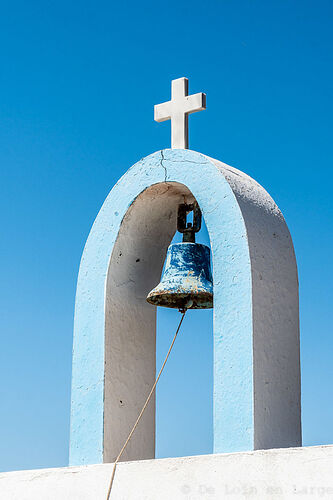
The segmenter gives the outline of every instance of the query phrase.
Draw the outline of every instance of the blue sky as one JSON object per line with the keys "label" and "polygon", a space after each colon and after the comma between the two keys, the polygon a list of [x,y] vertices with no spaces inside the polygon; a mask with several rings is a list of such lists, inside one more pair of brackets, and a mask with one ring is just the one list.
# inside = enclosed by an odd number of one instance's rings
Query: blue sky
{"label": "blue sky", "polygon": [[[284,213],[294,241],[299,270],[300,287],[303,436],[304,445],[333,443],[332,360],[332,261],[333,245],[332,216],[332,98],[333,68],[332,1],[246,0],[135,2],[14,0],[1,2],[0,29],[0,152],[1,256],[0,319],[1,337],[0,368],[2,409],[0,415],[0,470],[7,470],[67,465],[68,453],[72,334],[75,285],[83,246],[97,212],[114,183],[138,159],[170,144],[170,124],[153,122],[153,104],[169,100],[171,79],[187,75],[191,92],[207,92],[207,111],[190,116],[190,147],[247,172],[267,189]],[[157,427],[157,456],[171,456],[211,452],[212,442],[211,403],[212,367],[211,311],[189,314],[158,390]],[[160,310],[157,365],[161,363],[177,321],[177,312]]]}

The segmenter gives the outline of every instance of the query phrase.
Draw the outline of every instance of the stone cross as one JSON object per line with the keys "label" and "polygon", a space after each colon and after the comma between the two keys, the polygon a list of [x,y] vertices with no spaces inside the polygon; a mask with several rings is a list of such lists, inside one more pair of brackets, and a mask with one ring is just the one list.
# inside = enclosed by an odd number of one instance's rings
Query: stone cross
{"label": "stone cross", "polygon": [[183,77],[172,81],[171,90],[171,100],[154,106],[154,117],[155,121],[160,122],[168,120],[171,120],[171,149],[188,149],[188,114],[206,109],[206,94],[199,93],[188,96],[188,79]]}

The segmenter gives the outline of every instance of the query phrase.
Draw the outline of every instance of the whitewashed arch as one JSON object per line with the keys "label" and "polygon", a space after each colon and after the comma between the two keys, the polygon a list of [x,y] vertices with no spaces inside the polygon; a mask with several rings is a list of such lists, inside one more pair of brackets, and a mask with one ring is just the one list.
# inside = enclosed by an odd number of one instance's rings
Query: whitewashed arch
{"label": "whitewashed arch", "polygon": [[[192,193],[201,207],[211,241],[214,282],[214,452],[225,452],[301,445],[298,297],[297,269],[291,238],[281,212],[265,190],[252,179],[235,169],[199,153],[187,150],[164,150],[150,155],[131,167],[110,192],[93,225],[82,256],[77,287],[74,330],[70,453],[70,465],[94,463],[113,460],[132,425],[154,379],[155,373],[155,308],[145,302],[146,294],[158,281],[167,247],[174,233],[176,208],[185,195],[190,200]],[[150,458],[154,456],[154,403],[148,410],[123,459]]]}

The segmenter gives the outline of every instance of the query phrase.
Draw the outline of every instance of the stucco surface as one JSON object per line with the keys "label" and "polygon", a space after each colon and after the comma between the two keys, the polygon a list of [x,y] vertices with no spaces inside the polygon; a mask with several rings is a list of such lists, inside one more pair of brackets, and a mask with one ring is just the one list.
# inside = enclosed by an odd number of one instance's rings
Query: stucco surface
{"label": "stucco surface", "polygon": [[[175,231],[177,207],[186,198],[188,202],[194,197],[198,201],[206,223],[211,243],[214,287],[214,452],[226,452],[301,445],[298,303],[297,269],[291,238],[281,212],[265,190],[247,175],[220,162],[190,150],[163,150],[150,155],[131,167],[110,192],[93,225],[82,256],[77,287],[74,333],[70,465],[112,462],[129,431],[153,383],[155,374],[155,309],[144,300],[148,292],[158,283],[167,247]],[[125,453],[124,459],[152,458],[154,454],[154,401]]]}
{"label": "stucco surface", "polygon": [[[173,208],[186,197],[191,200],[192,196],[184,185],[159,183],[148,188],[136,198],[124,217],[113,249],[106,280],[105,315],[105,360],[104,443],[103,458],[104,462],[112,462],[118,454],[149,393],[155,378],[156,346],[155,338],[156,308],[146,302],[146,295],[159,281],[167,247],[174,234],[176,223],[176,213]],[[123,460],[153,458],[155,451],[155,403],[152,399],[137,429],[124,453]]]}
{"label": "stucco surface", "polygon": [[254,435],[254,449],[270,448],[284,446],[301,445],[301,407],[300,395],[301,391],[299,345],[298,279],[296,261],[291,236],[281,211],[267,192],[253,179],[244,173],[219,161],[213,160],[225,177],[235,194],[245,222],[251,262],[253,314],[253,336],[254,416],[255,420]]}
{"label": "stucco surface", "polygon": [[[254,498],[262,500],[303,498],[308,499],[333,499],[333,446],[320,446],[318,447],[281,449],[227,454],[222,454],[120,463],[117,469],[110,500],[200,500],[205,499],[218,500],[228,498],[235,500],[249,498]],[[113,464],[97,465],[6,473],[0,474],[0,498],[8,500],[105,500]]]}

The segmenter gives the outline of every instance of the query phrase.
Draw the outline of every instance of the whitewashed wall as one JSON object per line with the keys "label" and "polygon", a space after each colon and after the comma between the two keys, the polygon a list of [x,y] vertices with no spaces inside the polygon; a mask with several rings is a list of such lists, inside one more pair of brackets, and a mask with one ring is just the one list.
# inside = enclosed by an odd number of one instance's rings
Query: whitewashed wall
{"label": "whitewashed wall", "polygon": [[[317,447],[280,449],[260,451],[141,461],[119,463],[110,500],[175,500],[230,499],[235,500],[247,498],[265,499],[333,499],[333,446],[319,446]],[[0,500],[105,500],[113,464],[97,465],[6,473],[0,474]]]}

